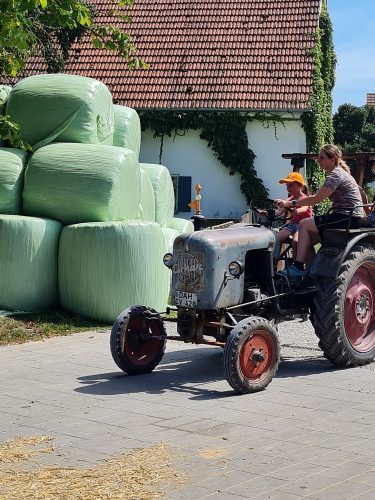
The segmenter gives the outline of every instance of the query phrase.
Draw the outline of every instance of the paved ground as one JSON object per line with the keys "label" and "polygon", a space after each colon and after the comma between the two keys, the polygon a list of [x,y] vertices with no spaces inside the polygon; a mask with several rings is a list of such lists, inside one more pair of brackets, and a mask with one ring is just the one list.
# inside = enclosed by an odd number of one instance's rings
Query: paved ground
{"label": "paved ground", "polygon": [[282,361],[277,376],[265,391],[253,395],[235,396],[223,378],[221,363],[222,350],[169,342],[162,364],[151,374],[130,378],[117,369],[109,352],[107,331],[74,335],[16,346],[0,348],[0,440],[18,436],[48,434],[56,439],[59,464],[87,466],[129,449],[165,442],[176,450],[175,468],[187,473],[188,479],[183,489],[166,491],[167,499],[192,499],[209,498],[230,500],[248,498],[273,499],[375,499],[375,364],[350,370],[337,370],[322,358],[310,325],[294,322],[281,327]]}

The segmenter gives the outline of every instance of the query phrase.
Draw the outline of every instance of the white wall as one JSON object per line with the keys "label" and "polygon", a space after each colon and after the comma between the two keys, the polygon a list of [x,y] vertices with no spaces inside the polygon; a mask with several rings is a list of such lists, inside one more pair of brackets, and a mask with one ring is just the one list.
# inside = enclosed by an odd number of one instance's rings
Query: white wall
{"label": "white wall", "polygon": [[[258,176],[262,179],[265,186],[269,191],[269,197],[273,199],[276,198],[285,197],[286,193],[285,185],[281,185],[277,182],[288,173],[293,170],[289,160],[284,159],[280,156],[284,153],[306,152],[306,137],[301,125],[300,121],[296,119],[295,121],[287,121],[283,123],[269,123],[269,127],[259,122],[252,122],[248,123],[246,129],[249,140],[249,145],[256,156],[254,164]],[[306,173],[301,170],[301,173]]]}
{"label": "white wall", "polygon": [[[201,203],[202,214],[208,218],[238,218],[246,211],[247,207],[246,201],[240,190],[240,175],[229,176],[229,171],[215,159],[212,150],[208,148],[207,143],[199,138],[199,131],[189,131],[183,136],[177,136],[176,139],[164,137],[163,153],[161,163],[168,168],[171,174],[178,174],[192,177],[192,187],[191,200],[195,199],[194,186],[198,183],[202,186]],[[159,163],[160,139],[154,139],[152,132],[148,130],[142,134],[140,157],[140,163]],[[189,218],[195,214],[191,212],[179,212],[177,217]]]}
{"label": "white wall", "polygon": [[[191,201],[195,198],[194,186],[198,181],[202,188],[202,194],[201,206],[203,215],[209,218],[238,218],[246,211],[247,207],[246,199],[240,190],[240,178],[238,174],[230,176],[228,169],[219,163],[205,141],[199,139],[199,131],[189,131],[185,135],[174,138],[165,137],[161,162],[171,173],[192,177],[192,186]],[[277,123],[275,136],[275,128],[272,123],[268,128],[263,126],[260,122],[250,122],[247,126],[250,147],[256,155],[255,166],[258,175],[270,192],[270,197],[284,197],[286,193],[285,186],[278,185],[278,180],[291,170],[290,161],[281,158],[282,153],[305,152],[305,136],[299,121],[282,124]],[[142,135],[140,162],[145,163],[159,163],[160,139],[154,138],[152,131],[146,130]],[[179,212],[178,217],[189,218],[195,213],[191,212]]]}

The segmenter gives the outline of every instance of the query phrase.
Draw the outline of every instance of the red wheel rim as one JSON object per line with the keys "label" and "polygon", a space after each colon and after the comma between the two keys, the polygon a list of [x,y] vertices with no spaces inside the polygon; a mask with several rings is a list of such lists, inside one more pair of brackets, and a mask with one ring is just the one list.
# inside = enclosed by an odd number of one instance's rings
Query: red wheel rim
{"label": "red wheel rim", "polygon": [[143,317],[139,315],[139,317],[130,318],[126,328],[126,335],[124,349],[127,355],[135,365],[145,365],[152,361],[160,351],[160,339],[148,339],[146,335],[160,336],[160,331],[157,321],[149,322],[147,326]]}
{"label": "red wheel rim", "polygon": [[255,330],[248,338],[245,342],[240,353],[240,366],[242,373],[247,380],[258,380],[264,377],[274,364],[275,360],[275,354],[276,350],[275,341],[272,335],[266,330]]}
{"label": "red wheel rim", "polygon": [[358,268],[348,286],[345,298],[344,325],[347,337],[352,347],[359,352],[366,352],[372,349],[375,345],[375,265],[366,263]]}

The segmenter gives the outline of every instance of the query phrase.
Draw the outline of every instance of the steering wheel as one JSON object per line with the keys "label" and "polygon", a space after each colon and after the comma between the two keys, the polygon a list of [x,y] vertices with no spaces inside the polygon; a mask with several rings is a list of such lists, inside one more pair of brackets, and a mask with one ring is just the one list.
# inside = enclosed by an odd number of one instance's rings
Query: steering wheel
{"label": "steering wheel", "polygon": [[276,223],[284,223],[287,213],[283,213],[282,215],[277,215],[276,212],[277,207],[275,203],[275,200],[266,198],[255,198],[251,200],[251,201],[249,206],[253,213],[253,218],[256,223],[263,225],[267,227],[271,227]]}
{"label": "steering wheel", "polygon": [[260,215],[269,210],[275,210],[276,206],[275,205],[275,201],[271,199],[265,198],[255,198],[250,201],[250,209],[254,211],[258,214]]}

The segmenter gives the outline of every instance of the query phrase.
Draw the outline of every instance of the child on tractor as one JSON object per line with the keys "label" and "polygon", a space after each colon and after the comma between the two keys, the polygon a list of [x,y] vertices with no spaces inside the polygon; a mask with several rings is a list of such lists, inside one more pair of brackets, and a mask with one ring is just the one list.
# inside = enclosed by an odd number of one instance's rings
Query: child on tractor
{"label": "child on tractor", "polygon": [[[274,258],[277,259],[279,257],[281,244],[287,241],[291,235],[293,238],[293,250],[295,250],[298,240],[298,231],[297,233],[298,224],[301,220],[312,216],[312,206],[303,206],[301,207],[288,209],[290,216],[285,224],[280,229],[277,235],[277,239],[274,252]],[[279,184],[285,184],[288,192],[288,197],[285,201],[291,201],[305,198],[308,194],[308,192],[303,175],[298,172],[291,172],[284,178],[279,180]],[[277,215],[282,215],[287,213],[287,209],[279,207],[277,210]]]}

